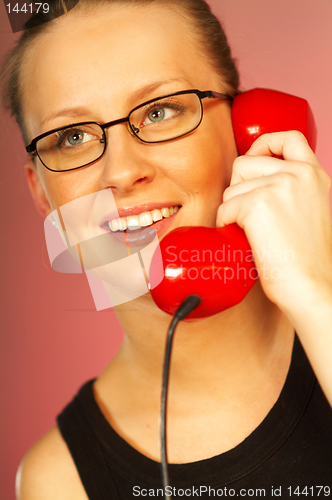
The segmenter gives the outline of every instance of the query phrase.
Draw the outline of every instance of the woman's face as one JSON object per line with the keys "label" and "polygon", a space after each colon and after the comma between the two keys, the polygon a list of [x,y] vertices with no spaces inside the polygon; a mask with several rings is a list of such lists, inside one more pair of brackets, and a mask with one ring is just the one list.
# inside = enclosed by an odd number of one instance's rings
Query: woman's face
{"label": "woman's face", "polygon": [[[127,116],[131,109],[148,100],[182,90],[194,89],[225,92],[219,76],[200,52],[192,34],[183,23],[183,18],[164,6],[147,6],[102,8],[86,13],[71,13],[60,18],[56,27],[44,35],[30,51],[24,75],[23,114],[30,139],[57,127],[84,121],[104,123]],[[107,129],[108,146],[105,155],[92,166],[69,172],[50,172],[38,160],[36,172],[28,167],[27,171],[35,198],[44,215],[76,199],[111,189],[116,206],[121,215],[166,207],[179,206],[180,210],[163,224],[155,224],[158,236],[162,237],[176,227],[191,225],[215,226],[217,207],[221,204],[223,192],[229,182],[232,163],[237,154],[232,129],[230,108],[226,100],[218,99],[204,99],[204,117],[200,126],[191,134],[170,142],[148,145],[140,142],[129,133],[125,123]],[[98,217],[94,217],[95,235],[106,230],[99,224],[102,215],[99,209]]]}

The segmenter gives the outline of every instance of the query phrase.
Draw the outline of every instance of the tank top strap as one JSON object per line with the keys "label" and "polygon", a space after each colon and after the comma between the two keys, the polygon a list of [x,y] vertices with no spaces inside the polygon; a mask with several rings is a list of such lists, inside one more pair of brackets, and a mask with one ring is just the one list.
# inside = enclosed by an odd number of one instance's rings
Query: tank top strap
{"label": "tank top strap", "polygon": [[99,445],[90,423],[79,400],[78,394],[65,408],[57,417],[57,423],[61,434],[67,445],[72,457],[89,500],[120,500],[117,492],[109,470],[106,465],[105,458],[102,450]]}

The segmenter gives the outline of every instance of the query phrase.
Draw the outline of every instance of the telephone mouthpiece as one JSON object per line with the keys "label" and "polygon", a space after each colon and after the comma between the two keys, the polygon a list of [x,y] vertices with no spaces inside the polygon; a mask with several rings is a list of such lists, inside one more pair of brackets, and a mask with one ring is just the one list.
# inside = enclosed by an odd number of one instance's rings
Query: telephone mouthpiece
{"label": "telephone mouthpiece", "polygon": [[154,286],[157,282],[156,277],[160,271],[160,258],[154,256],[152,260],[149,277],[151,285],[151,294],[157,306],[165,312],[174,315],[180,306],[188,296],[197,295],[202,299],[200,304],[187,316],[188,319],[199,318],[214,315],[241,302],[250,290],[258,278],[250,246],[243,230],[236,224],[231,224],[222,228],[192,227],[184,227],[178,228],[166,235],[160,243],[160,247],[163,264],[163,278],[160,283]]}

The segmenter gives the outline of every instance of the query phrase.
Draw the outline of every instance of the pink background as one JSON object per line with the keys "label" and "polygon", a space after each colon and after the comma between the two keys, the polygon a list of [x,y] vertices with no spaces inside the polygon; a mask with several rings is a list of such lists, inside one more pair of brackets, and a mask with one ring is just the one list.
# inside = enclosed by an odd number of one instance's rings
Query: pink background
{"label": "pink background", "polygon": [[[85,380],[97,376],[104,368],[121,342],[121,329],[112,310],[96,312],[85,276],[56,274],[50,267],[44,241],[43,222],[34,207],[27,188],[22,167],[25,157],[22,140],[13,121],[0,114],[0,127],[1,175],[0,179],[1,253],[2,290],[1,295],[0,377],[1,393],[0,432],[0,499],[13,500],[15,471],[23,455],[33,443],[54,425],[55,417]],[[223,21],[240,70],[243,91],[256,86],[273,88],[298,95],[309,101],[314,113],[318,130],[317,155],[324,167],[332,174],[332,147],[330,119],[332,108],[331,82],[332,78],[332,5],[331,0],[235,0],[229,1],[211,0],[211,5]],[[3,2],[0,2],[0,46],[2,52],[11,46],[16,36],[12,35]]]}

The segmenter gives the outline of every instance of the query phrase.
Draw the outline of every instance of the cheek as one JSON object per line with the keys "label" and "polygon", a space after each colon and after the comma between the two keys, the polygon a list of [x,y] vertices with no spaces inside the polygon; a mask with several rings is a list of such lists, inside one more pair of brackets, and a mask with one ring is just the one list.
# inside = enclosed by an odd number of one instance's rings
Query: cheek
{"label": "cheek", "polygon": [[44,184],[44,188],[48,198],[50,205],[53,210],[57,209],[76,198],[75,197],[71,189],[69,189],[68,183],[64,182],[64,179],[58,178],[62,176],[59,173],[59,177],[54,177],[58,174],[56,174],[50,178],[47,174]]}
{"label": "cheek", "polygon": [[232,130],[228,128],[226,133],[215,128],[202,126],[190,135],[173,142],[162,145],[159,150],[156,149],[155,161],[159,166],[160,170],[177,185],[189,193],[198,194],[204,194],[208,193],[212,197],[214,192],[216,197],[221,200],[223,191],[229,184],[231,176],[233,162],[237,155]]}
{"label": "cheek", "polygon": [[97,190],[97,187],[94,191],[92,188],[91,175],[87,177],[85,170],[60,173],[53,173],[44,169],[43,169],[40,174],[46,195],[53,210],[57,209],[70,202]]}
{"label": "cheek", "polygon": [[202,182],[212,191],[218,190],[222,196],[223,191],[229,186],[232,173],[232,166],[234,161],[237,156],[237,152],[230,115],[227,114],[226,117],[220,117],[215,113],[216,117],[210,119],[209,126],[202,127],[201,148],[196,151],[196,156],[200,161],[200,165],[204,165],[204,175],[202,175]]}

